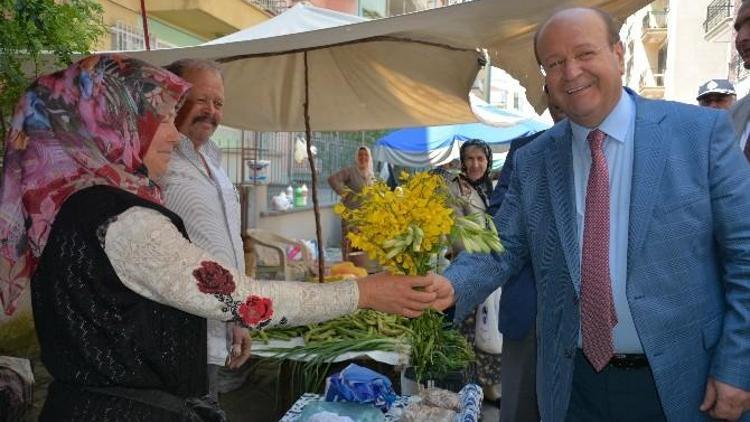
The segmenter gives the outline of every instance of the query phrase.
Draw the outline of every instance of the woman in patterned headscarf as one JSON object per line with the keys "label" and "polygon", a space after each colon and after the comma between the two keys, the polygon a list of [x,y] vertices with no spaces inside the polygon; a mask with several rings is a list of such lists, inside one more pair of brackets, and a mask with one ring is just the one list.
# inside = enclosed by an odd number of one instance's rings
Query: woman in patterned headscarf
{"label": "woman in patterned headscarf", "polygon": [[[155,181],[165,171],[178,136],[174,123],[175,109],[190,85],[167,71],[118,55],[91,56],[59,72],[41,77],[26,91],[17,107],[8,136],[0,206],[0,300],[6,313],[11,314],[25,286],[31,281],[35,323],[44,363],[53,378],[40,421],[151,421],[224,420],[221,410],[209,399],[197,399],[206,393],[206,318],[237,321],[250,328],[318,322],[354,311],[358,306],[417,315],[437,294],[412,290],[414,286],[431,284],[431,278],[400,280],[384,277],[326,286],[305,283],[257,282],[222,264],[189,242],[180,218],[162,206],[161,192]],[[249,349],[233,354],[230,366],[237,366],[249,357]],[[412,303],[398,298],[404,294]]]}

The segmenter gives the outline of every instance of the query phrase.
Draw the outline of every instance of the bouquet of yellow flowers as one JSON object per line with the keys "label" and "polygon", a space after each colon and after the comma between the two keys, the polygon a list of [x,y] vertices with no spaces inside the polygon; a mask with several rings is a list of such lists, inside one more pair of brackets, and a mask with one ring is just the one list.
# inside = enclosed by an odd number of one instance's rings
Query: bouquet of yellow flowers
{"label": "bouquet of yellow flowers", "polygon": [[364,188],[358,195],[361,206],[355,209],[348,209],[342,203],[336,206],[335,212],[357,229],[347,235],[353,246],[367,253],[370,259],[376,260],[394,274],[416,275],[425,274],[430,270],[431,256],[437,253],[451,232],[453,224],[453,210],[447,205],[448,193],[440,177],[422,173],[410,177],[406,174],[402,174],[403,184],[394,190],[390,189],[386,183],[380,181]]}
{"label": "bouquet of yellow flowers", "polygon": [[370,259],[376,260],[393,274],[422,275],[435,269],[438,254],[454,239],[460,239],[468,252],[500,252],[502,248],[492,218],[483,212],[462,217],[454,217],[451,203],[458,200],[451,197],[442,176],[425,173],[417,173],[412,176],[405,172],[400,177],[402,184],[392,191],[385,182],[380,181],[364,188],[357,196],[361,206],[355,209],[348,209],[342,204],[336,205],[335,212],[357,229],[347,235],[353,246],[367,253]]}
{"label": "bouquet of yellow flowers", "polygon": [[[436,269],[439,257],[456,238],[462,241],[467,252],[500,252],[502,248],[492,219],[483,212],[463,217],[455,217],[451,203],[457,199],[452,198],[442,176],[425,173],[409,174],[404,172],[401,176],[401,185],[392,191],[385,182],[380,181],[366,187],[356,197],[361,206],[351,210],[339,203],[334,211],[356,228],[347,235],[353,246],[367,253],[370,259],[376,260],[390,273],[406,275],[424,275]],[[441,377],[451,370],[459,369],[473,359],[473,354],[465,339],[453,330],[448,330],[440,312],[430,310],[412,323],[413,331],[411,342],[411,358],[419,380]]]}

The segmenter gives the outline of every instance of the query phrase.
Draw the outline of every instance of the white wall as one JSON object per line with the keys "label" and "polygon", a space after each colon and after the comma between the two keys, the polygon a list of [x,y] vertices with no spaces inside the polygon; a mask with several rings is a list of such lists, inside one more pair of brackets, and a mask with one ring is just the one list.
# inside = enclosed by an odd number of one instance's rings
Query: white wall
{"label": "white wall", "polygon": [[[314,213],[312,209],[312,199],[311,192],[308,197],[310,207],[285,211],[273,211],[266,208],[267,186],[263,185],[242,186],[247,192],[247,213],[245,217],[246,227],[267,230],[288,238],[312,240],[316,238]],[[320,206],[322,243],[324,247],[340,247],[341,239],[341,224],[340,219],[333,211],[333,205]]]}
{"label": "white wall", "polygon": [[715,78],[726,78],[728,70],[728,46],[726,42],[722,43],[706,41],[703,23],[706,17],[706,8],[711,0],[674,0],[669,2],[668,33],[670,44],[667,60],[667,71],[665,77],[665,99],[674,100],[692,104],[697,104],[695,99],[699,86],[708,79]]}

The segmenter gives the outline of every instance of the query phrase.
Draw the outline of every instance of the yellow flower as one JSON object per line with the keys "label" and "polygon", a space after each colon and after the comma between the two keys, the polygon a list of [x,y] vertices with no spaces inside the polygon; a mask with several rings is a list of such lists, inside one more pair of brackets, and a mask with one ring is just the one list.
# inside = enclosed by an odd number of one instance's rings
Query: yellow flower
{"label": "yellow flower", "polygon": [[[348,234],[352,245],[366,252],[371,259],[375,259],[392,272],[402,274],[423,274],[433,269],[435,255],[448,245],[454,222],[452,209],[449,203],[449,193],[442,177],[426,173],[411,175],[403,171],[400,177],[402,185],[393,191],[382,181],[364,188],[356,197],[362,205],[356,209],[348,209],[339,203],[334,211],[358,230]],[[383,246],[387,241],[389,246],[387,251]],[[401,252],[394,253],[398,247]]]}

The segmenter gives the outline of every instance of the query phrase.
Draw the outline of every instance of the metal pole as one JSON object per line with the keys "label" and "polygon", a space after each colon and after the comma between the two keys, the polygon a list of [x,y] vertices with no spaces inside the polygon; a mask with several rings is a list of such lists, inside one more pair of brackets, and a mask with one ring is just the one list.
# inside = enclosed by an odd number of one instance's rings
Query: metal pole
{"label": "metal pole", "polygon": [[308,52],[304,51],[305,79],[305,95],[304,112],[306,139],[306,144],[309,164],[311,169],[312,187],[311,185],[312,193],[313,206],[315,221],[318,256],[318,279],[320,283],[324,283],[324,255],[322,241],[320,215],[318,200],[317,183],[317,177],[312,149],[311,130],[309,108],[309,79]]}
{"label": "metal pole", "polygon": [[143,26],[145,45],[147,51],[151,50],[150,45],[150,36],[148,26],[148,22],[146,10],[145,5],[145,0],[140,0],[141,13]]}
{"label": "metal pole", "polygon": [[492,66],[489,54],[485,54],[487,61],[485,67],[485,102],[490,103],[491,97],[491,70]]}

